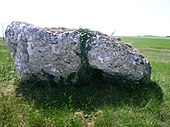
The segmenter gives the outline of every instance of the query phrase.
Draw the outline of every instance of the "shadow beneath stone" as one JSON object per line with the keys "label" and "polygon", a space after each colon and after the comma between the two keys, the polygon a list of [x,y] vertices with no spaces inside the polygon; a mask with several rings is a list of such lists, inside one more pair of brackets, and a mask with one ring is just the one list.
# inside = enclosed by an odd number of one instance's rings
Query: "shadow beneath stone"
{"label": "shadow beneath stone", "polygon": [[21,83],[16,90],[16,93],[18,93],[18,95],[22,95],[26,100],[34,101],[34,102],[37,106],[41,106],[44,108],[55,108],[60,109],[65,108],[77,111],[81,110],[85,112],[90,112],[108,105],[111,106],[120,106],[123,104],[122,103],[129,106],[137,106],[141,107],[146,106],[149,101],[154,99],[157,102],[161,104],[163,100],[163,95],[162,90],[156,82],[151,81],[149,85],[143,85],[143,86],[139,88],[139,87],[129,91],[121,87],[121,85],[112,85],[101,82],[93,83],[89,85],[81,85],[83,84],[76,86],[67,84],[51,84],[47,82],[45,83],[39,82],[35,82]]}

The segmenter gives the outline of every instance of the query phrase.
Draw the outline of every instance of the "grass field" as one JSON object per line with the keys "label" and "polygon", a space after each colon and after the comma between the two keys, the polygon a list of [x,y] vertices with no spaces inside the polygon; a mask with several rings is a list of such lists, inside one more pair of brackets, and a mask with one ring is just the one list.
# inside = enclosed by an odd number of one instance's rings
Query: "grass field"
{"label": "grass field", "polygon": [[72,86],[67,86],[62,84],[58,85],[46,83],[47,84],[38,84],[35,82],[30,82],[24,83],[20,82],[20,79],[17,74],[13,65],[13,61],[2,39],[0,37],[0,127],[66,127],[136,127],[169,127],[170,123],[170,38],[128,37],[122,37],[122,39],[133,46],[150,61],[152,68],[151,82],[148,86],[144,86],[137,90],[129,92],[119,86],[110,85],[99,82],[90,85]]}

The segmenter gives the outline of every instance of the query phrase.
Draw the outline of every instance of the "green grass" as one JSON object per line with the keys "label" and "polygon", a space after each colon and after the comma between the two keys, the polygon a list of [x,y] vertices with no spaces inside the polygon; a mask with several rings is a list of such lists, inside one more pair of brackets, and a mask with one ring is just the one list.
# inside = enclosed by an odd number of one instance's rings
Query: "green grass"
{"label": "green grass", "polygon": [[151,83],[147,86],[143,86],[135,90],[129,91],[119,86],[111,85],[98,81],[93,82],[89,85],[74,86],[61,84],[50,84],[49,82],[43,83],[34,81],[26,82],[21,82],[13,65],[13,60],[10,56],[9,52],[6,48],[5,44],[0,38],[0,126],[5,127],[5,126],[14,127],[94,127],[137,127],[169,127],[170,123],[170,51],[170,39],[166,38],[132,37],[122,37],[122,39],[132,45],[150,61],[152,69]]}

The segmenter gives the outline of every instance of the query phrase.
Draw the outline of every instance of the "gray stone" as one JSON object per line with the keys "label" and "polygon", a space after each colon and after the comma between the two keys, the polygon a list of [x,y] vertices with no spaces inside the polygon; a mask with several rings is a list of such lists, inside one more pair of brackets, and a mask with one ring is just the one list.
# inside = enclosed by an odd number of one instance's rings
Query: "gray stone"
{"label": "gray stone", "polygon": [[[82,64],[80,56],[81,51],[80,50],[79,29],[57,28],[42,28],[26,23],[22,22],[14,21],[7,27],[6,32],[6,42],[13,57],[16,68],[18,72],[23,79],[28,79],[30,76],[35,75],[43,80],[48,78],[46,74],[53,76],[55,81],[58,82],[62,77],[66,80],[73,72],[76,80],[77,74]],[[114,77],[119,77],[118,80],[122,79],[126,81],[127,80],[137,83],[141,81],[147,83],[150,81],[151,69],[149,62],[141,55],[137,52],[135,52],[131,46],[122,42],[121,41],[109,36],[93,30],[94,35],[91,40],[91,48],[87,56],[90,68],[100,70],[103,74],[104,77],[112,77],[108,79],[117,79]]]}
{"label": "gray stone", "polygon": [[141,55],[136,51],[133,50],[132,46],[131,46],[120,41],[120,39],[118,39],[118,40],[108,36],[104,36],[103,34],[99,34],[97,32],[92,43],[92,47],[90,51],[88,53],[88,60],[91,67],[94,68],[102,70],[105,73],[103,74],[108,74],[114,76],[113,80],[116,77],[117,80],[127,80],[138,83],[140,82],[148,84],[150,80],[151,72],[151,68],[149,62]]}
{"label": "gray stone", "polygon": [[15,65],[17,70],[22,78],[25,79],[29,78],[31,75],[35,75],[41,78],[41,77],[46,78],[42,76],[44,72],[55,77],[57,82],[61,77],[62,77],[66,79],[71,73],[76,72],[78,71],[80,64],[80,57],[76,55],[75,51],[80,48],[78,46],[79,41],[77,35],[77,31],[73,30],[64,31],[59,34],[53,33],[55,32],[50,32],[49,29],[44,29],[22,22],[11,22],[13,23],[9,25],[6,30],[6,42],[9,48],[14,59]]}

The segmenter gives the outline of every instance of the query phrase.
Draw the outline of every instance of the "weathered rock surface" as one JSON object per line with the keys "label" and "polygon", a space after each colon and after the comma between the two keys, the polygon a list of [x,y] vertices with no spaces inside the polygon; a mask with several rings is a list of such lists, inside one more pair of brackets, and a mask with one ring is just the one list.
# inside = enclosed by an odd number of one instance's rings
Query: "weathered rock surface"
{"label": "weathered rock surface", "polygon": [[[27,79],[30,75],[35,75],[41,79],[47,79],[46,74],[53,76],[55,81],[59,81],[61,77],[67,79],[70,74],[77,73],[79,70],[82,62],[80,56],[80,45],[79,30],[75,29],[59,28],[60,29],[52,28],[42,28],[26,23],[16,21],[7,26],[6,33],[6,42],[12,55],[14,59],[15,65],[18,72],[23,79]],[[89,66],[94,69],[99,69],[107,79],[107,75],[111,79],[115,79],[124,81],[129,80],[136,83],[143,82],[147,83],[150,81],[151,69],[149,62],[143,58],[144,57],[137,52],[133,51],[132,47],[120,41],[99,32],[93,31],[94,34],[91,40],[91,47],[87,55]],[[120,78],[114,78],[118,76]]]}

